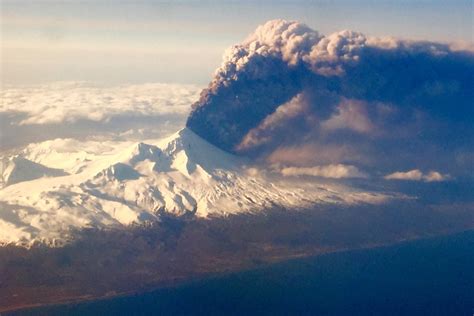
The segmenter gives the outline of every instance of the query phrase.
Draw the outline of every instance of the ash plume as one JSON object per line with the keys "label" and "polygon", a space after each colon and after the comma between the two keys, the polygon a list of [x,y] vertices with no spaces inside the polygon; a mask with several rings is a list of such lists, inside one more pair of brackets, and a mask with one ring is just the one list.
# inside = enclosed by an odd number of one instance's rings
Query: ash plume
{"label": "ash plume", "polygon": [[[278,162],[278,153],[301,148],[318,148],[307,161],[294,160],[294,165],[307,166],[319,164],[318,158],[324,148],[343,148],[352,155],[342,155],[329,163],[347,163],[389,169],[411,166],[466,168],[466,162],[456,165],[456,156],[473,156],[474,130],[472,122],[474,115],[474,55],[472,51],[458,49],[447,44],[422,41],[409,41],[390,38],[375,38],[356,32],[346,30],[325,36],[296,21],[273,20],[260,26],[245,41],[228,49],[208,88],[202,91],[199,101],[194,104],[186,124],[189,128],[212,143],[231,152],[250,155]],[[438,160],[429,159],[434,154]]]}

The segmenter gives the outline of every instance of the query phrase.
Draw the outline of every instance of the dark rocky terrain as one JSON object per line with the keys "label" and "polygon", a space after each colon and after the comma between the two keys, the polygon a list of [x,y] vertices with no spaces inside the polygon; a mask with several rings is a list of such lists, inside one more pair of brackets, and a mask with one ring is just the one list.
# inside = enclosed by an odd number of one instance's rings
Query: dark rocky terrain
{"label": "dark rocky terrain", "polygon": [[470,209],[446,210],[439,208],[423,208],[413,202],[388,206],[331,207],[300,211],[276,209],[256,214],[246,214],[223,218],[200,219],[181,217],[163,217],[162,222],[149,227],[138,226],[127,229],[106,231],[84,230],[78,240],[62,248],[35,247],[31,249],[9,246],[0,249],[0,311],[4,311],[43,304],[79,301],[139,292],[206,276],[252,268],[293,258],[309,256],[352,249],[367,248],[397,243],[402,241],[474,229],[474,215]]}

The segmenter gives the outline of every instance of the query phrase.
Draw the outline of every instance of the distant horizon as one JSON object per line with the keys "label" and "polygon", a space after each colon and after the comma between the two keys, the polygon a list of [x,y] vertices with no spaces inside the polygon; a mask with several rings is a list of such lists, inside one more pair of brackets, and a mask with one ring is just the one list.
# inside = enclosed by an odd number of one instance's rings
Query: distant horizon
{"label": "distant horizon", "polygon": [[105,2],[33,1],[5,1],[1,2],[1,22],[2,52],[1,57],[2,85],[40,84],[61,81],[84,81],[100,83],[116,84],[158,82],[206,85],[221,62],[223,51],[230,46],[243,40],[259,25],[276,18],[301,21],[324,35],[345,29],[361,32],[370,36],[392,36],[397,38],[455,43],[465,46],[473,46],[472,21],[472,1],[386,2],[380,3],[369,1],[358,3],[349,1],[336,3],[326,1],[268,2],[209,2],[182,1],[177,3],[142,1],[137,3],[122,1],[113,4]]}

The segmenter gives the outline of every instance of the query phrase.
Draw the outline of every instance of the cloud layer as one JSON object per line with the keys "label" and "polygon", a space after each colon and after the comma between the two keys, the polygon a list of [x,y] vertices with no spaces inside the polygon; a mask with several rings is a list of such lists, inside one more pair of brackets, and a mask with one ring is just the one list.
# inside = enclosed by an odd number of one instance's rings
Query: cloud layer
{"label": "cloud layer", "polygon": [[[110,86],[104,86],[80,82],[61,82],[41,85],[8,87],[0,91],[0,149],[21,145],[34,141],[38,141],[60,137],[98,136],[107,133],[112,133],[116,136],[123,136],[140,133],[143,138],[154,130],[164,132],[173,132],[183,124],[190,109],[190,104],[199,98],[200,87],[193,85],[163,84],[156,83],[150,84]],[[171,130],[169,125],[176,125]]]}
{"label": "cloud layer", "polygon": [[[274,19],[261,26],[243,42],[232,47],[225,53],[222,64],[208,88],[203,91],[187,122],[187,126],[211,142],[227,150],[291,164],[289,152],[294,151],[294,163],[302,167],[312,167],[311,163],[305,166],[296,148],[303,148],[307,159],[317,163],[333,153],[333,159],[325,163],[336,164],[340,163],[368,167],[377,167],[387,172],[413,166],[441,171],[448,165],[455,173],[457,157],[471,157],[474,146],[474,128],[472,124],[474,92],[474,54],[470,51],[461,51],[446,44],[418,41],[407,41],[390,38],[372,38],[359,33],[346,30],[325,36],[301,23]],[[278,161],[278,157],[284,157],[284,161]]]}
{"label": "cloud layer", "polygon": [[100,121],[105,122],[116,116],[124,115],[135,116],[144,116],[162,114],[187,114],[189,110],[189,105],[197,99],[200,90],[198,86],[188,85],[158,84],[148,84],[107,87],[96,86],[89,84],[77,82],[60,82],[60,83],[5,89],[0,92],[2,102],[0,106],[0,113],[21,113],[26,117],[17,124],[22,125],[40,124],[71,123],[79,120]]}

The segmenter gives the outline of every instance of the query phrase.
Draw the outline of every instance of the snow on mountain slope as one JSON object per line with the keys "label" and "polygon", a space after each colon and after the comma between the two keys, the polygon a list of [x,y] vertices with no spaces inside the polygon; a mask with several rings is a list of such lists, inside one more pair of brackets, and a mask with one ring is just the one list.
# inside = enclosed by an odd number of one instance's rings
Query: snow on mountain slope
{"label": "snow on mountain slope", "polygon": [[[0,190],[0,242],[26,245],[41,242],[51,245],[60,245],[74,237],[74,230],[86,227],[115,227],[159,219],[162,211],[181,215],[186,213],[201,217],[211,215],[223,215],[241,212],[254,212],[277,205],[292,208],[304,207],[316,203],[380,203],[389,197],[382,194],[359,191],[345,186],[310,183],[291,183],[286,180],[251,175],[246,160],[223,151],[207,142],[188,129],[183,129],[168,138],[137,143],[123,142],[83,142],[61,139],[30,145],[22,151],[15,161],[20,161],[28,176],[18,177],[24,181],[7,182],[7,186]],[[27,173],[30,166],[33,176]]]}
{"label": "snow on mountain slope", "polygon": [[49,168],[43,165],[34,162],[29,160],[22,157],[17,157],[15,156],[8,159],[3,159],[0,163],[0,188],[9,185],[25,181],[28,181],[43,177],[52,177],[61,176],[67,174],[61,169]]}

